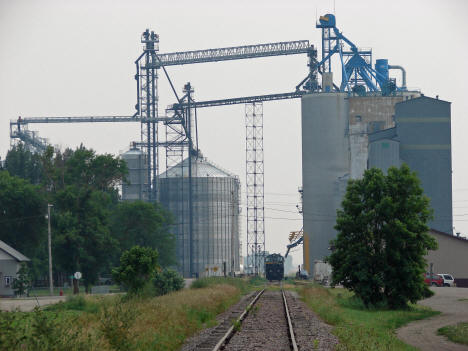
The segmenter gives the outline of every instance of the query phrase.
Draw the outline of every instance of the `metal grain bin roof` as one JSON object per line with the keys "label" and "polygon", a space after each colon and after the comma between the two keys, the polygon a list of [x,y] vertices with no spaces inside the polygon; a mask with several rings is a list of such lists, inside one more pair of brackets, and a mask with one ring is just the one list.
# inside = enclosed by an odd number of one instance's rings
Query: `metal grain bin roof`
{"label": "metal grain bin roof", "polygon": [[[202,178],[207,177],[237,177],[229,172],[217,166],[210,162],[204,157],[192,157],[192,177]],[[187,157],[185,160],[169,169],[169,170],[161,174],[159,178],[184,177],[188,177],[188,170],[189,162]]]}

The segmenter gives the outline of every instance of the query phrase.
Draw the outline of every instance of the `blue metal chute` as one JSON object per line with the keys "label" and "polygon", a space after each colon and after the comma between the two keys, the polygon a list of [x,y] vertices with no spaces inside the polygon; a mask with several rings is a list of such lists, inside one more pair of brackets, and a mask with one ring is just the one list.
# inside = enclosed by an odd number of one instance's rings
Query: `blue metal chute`
{"label": "blue metal chute", "polygon": [[341,86],[341,91],[345,91],[346,86],[352,83],[352,86],[358,85],[361,81],[365,84],[370,91],[377,91],[379,90],[372,80],[375,76],[372,71],[370,67],[364,59],[358,54],[354,54],[347,62],[344,66],[344,71],[346,75],[343,80]]}
{"label": "blue metal chute", "polygon": [[288,245],[287,246],[287,251],[284,257],[286,258],[288,256],[290,249],[291,249],[297,246],[303,242],[303,236],[301,237],[295,242]]}

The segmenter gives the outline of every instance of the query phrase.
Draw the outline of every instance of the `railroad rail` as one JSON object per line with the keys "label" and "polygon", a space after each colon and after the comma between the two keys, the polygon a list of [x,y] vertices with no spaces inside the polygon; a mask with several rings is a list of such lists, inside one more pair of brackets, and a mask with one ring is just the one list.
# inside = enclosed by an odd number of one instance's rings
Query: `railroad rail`
{"label": "railroad rail", "polygon": [[[242,324],[259,300],[260,300],[266,289],[264,289],[257,293],[256,295],[231,326],[221,337],[214,347],[210,350],[214,351],[218,351],[222,350],[229,349],[230,342],[234,336],[238,333],[240,333]],[[281,284],[281,298],[284,310],[284,316],[287,322],[287,334],[288,332],[290,350],[294,351],[298,351],[298,348],[292,323],[291,317],[288,306],[287,300],[284,291]]]}

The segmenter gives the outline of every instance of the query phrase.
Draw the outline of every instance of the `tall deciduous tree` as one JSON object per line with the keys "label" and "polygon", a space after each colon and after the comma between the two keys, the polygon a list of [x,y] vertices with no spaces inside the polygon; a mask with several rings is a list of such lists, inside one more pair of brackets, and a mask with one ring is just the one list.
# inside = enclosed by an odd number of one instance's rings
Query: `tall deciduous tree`
{"label": "tall deciduous tree", "polygon": [[157,250],[159,254],[159,263],[164,267],[171,265],[175,263],[175,236],[169,232],[169,226],[172,222],[170,213],[165,210],[157,203],[153,204],[141,201],[135,201],[133,202],[123,202],[118,204],[111,216],[111,228],[112,236],[118,240],[121,252],[127,250],[136,245],[144,247],[150,247]]}
{"label": "tall deciduous tree", "polygon": [[337,210],[337,223],[335,227],[338,232],[337,238],[331,242],[333,250],[328,259],[333,268],[333,283],[343,285],[354,292],[368,306],[386,304],[392,308],[406,307],[408,301],[414,302],[431,294],[422,278],[427,266],[424,258],[428,250],[437,249],[437,243],[428,233],[427,221],[431,218],[431,211],[429,207],[429,199],[425,196],[415,173],[410,171],[408,165],[403,165],[399,168],[393,167],[388,170],[388,175],[384,175],[381,170],[373,168],[365,172],[362,179],[349,181],[346,194],[342,204],[342,210]]}
{"label": "tall deciduous tree", "polygon": [[46,237],[46,222],[45,218],[46,208],[46,203],[43,195],[40,191],[39,187],[31,184],[27,181],[18,177],[10,175],[8,171],[0,171],[0,239],[30,258],[35,255],[40,244]]}
{"label": "tall deciduous tree", "polygon": [[33,153],[24,147],[24,143],[19,143],[11,148],[8,152],[6,156],[5,163],[5,169],[8,170],[11,175],[17,176],[21,178],[26,179],[33,184],[40,184],[42,180],[42,171],[41,156],[37,153]]}
{"label": "tall deciduous tree", "polygon": [[112,238],[108,221],[111,208],[116,205],[118,193],[116,186],[125,176],[127,169],[124,161],[111,155],[98,155],[92,150],[81,146],[75,150],[68,149],[61,153],[49,148],[42,154],[42,162],[44,174],[43,184],[49,194],[50,200],[54,205],[54,212],[52,217],[54,234],[54,251],[57,258],[56,263],[61,270],[70,273],[81,270],[85,282],[87,286],[96,282],[99,272],[109,270],[112,256],[117,248],[117,241]]}

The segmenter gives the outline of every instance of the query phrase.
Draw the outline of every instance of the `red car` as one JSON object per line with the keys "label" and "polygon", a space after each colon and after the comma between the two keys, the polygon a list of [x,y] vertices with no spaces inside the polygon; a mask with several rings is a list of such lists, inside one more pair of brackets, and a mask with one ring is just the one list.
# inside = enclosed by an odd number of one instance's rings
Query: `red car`
{"label": "red car", "polygon": [[444,286],[444,279],[441,277],[435,274],[432,274],[432,280],[431,278],[431,274],[429,273],[425,273],[424,278],[424,282],[428,285],[441,287]]}

